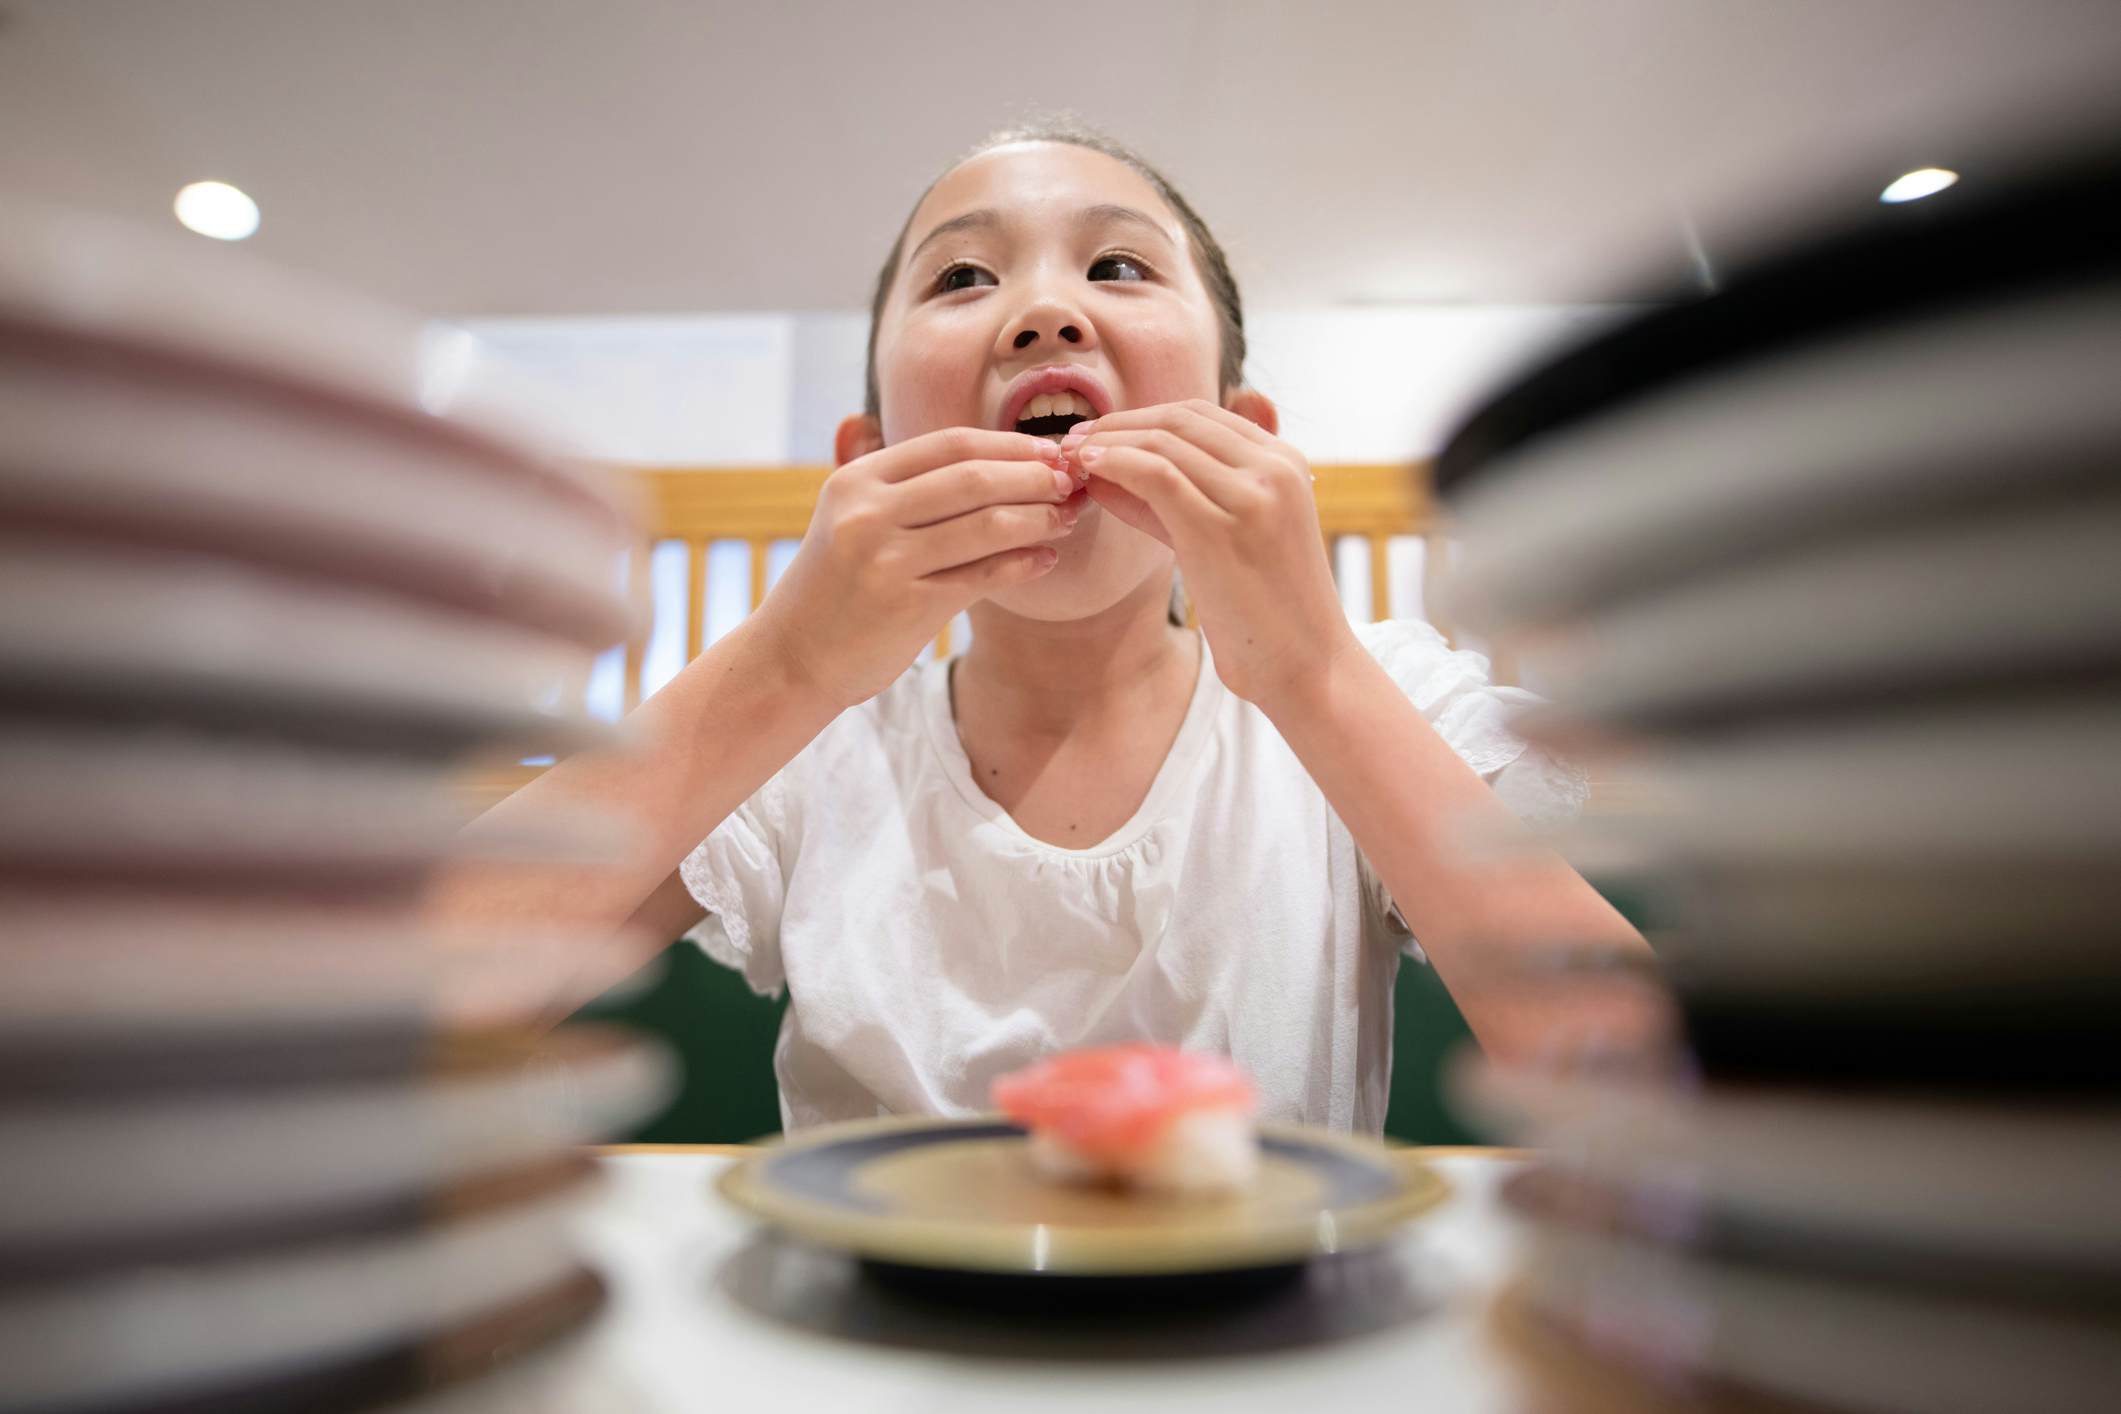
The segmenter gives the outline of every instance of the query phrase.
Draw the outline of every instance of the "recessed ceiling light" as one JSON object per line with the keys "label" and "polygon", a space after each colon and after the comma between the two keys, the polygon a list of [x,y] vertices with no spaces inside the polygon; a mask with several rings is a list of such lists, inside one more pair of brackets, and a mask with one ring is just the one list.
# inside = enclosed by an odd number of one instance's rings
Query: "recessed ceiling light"
{"label": "recessed ceiling light", "polygon": [[215,239],[233,241],[245,239],[257,230],[260,220],[259,208],[251,197],[236,187],[220,181],[200,181],[184,186],[176,196],[174,208],[178,220],[190,230]]}
{"label": "recessed ceiling light", "polygon": [[1908,172],[1891,182],[1881,193],[1879,199],[1882,203],[1895,204],[1917,200],[1937,193],[1955,184],[1959,179],[1957,173],[1948,169],[1929,167]]}

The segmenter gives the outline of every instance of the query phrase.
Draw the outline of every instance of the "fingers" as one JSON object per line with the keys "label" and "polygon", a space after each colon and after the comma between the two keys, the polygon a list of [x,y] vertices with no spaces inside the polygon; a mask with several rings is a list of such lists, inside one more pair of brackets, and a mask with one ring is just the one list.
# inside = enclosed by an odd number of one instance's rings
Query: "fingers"
{"label": "fingers", "polygon": [[1235,514],[1256,496],[1259,474],[1248,466],[1232,466],[1173,431],[1154,427],[1140,430],[1100,431],[1074,452],[1074,459],[1093,477],[1108,475],[1106,458],[1117,449],[1129,448],[1167,461],[1220,509]]}
{"label": "fingers", "polygon": [[1087,495],[1120,521],[1168,545],[1172,544],[1170,533],[1147,502],[1114,482],[1101,478],[1092,478],[1085,488]]}
{"label": "fingers", "polygon": [[1287,446],[1276,433],[1270,432],[1249,418],[1210,401],[1197,399],[1176,404],[1260,447],[1286,451]]}
{"label": "fingers", "polygon": [[1058,551],[1050,546],[1034,546],[1005,551],[974,562],[930,575],[925,582],[951,592],[962,607],[999,590],[1036,579],[1051,571],[1058,559]]}
{"label": "fingers", "polygon": [[1081,453],[1093,487],[1102,479],[1139,500],[1168,533],[1160,537],[1173,544],[1172,535],[1182,537],[1190,530],[1203,530],[1229,521],[1230,517],[1172,458],[1140,446],[1122,443],[1083,448]]}
{"label": "fingers", "polygon": [[955,426],[920,435],[878,451],[863,460],[873,462],[875,476],[886,482],[901,482],[952,464],[981,460],[1006,460],[1057,465],[1061,457],[1056,445],[1048,439],[1032,437],[1022,433]]}
{"label": "fingers", "polygon": [[1283,453],[1286,446],[1249,420],[1205,400],[1191,400],[1113,413],[1089,423],[1078,424],[1064,442],[1064,449],[1076,436],[1089,437],[1108,432],[1139,432],[1158,428],[1176,435],[1230,465],[1242,465],[1259,460],[1262,451]]}
{"label": "fingers", "polygon": [[990,506],[1013,503],[1048,504],[1064,500],[1077,486],[1072,474],[1041,461],[987,459],[961,462],[919,475],[890,488],[896,523],[907,528],[928,526]]}
{"label": "fingers", "polygon": [[994,505],[909,533],[906,562],[914,575],[926,578],[983,560],[999,553],[1056,539],[1072,531],[1079,512],[1072,505]]}

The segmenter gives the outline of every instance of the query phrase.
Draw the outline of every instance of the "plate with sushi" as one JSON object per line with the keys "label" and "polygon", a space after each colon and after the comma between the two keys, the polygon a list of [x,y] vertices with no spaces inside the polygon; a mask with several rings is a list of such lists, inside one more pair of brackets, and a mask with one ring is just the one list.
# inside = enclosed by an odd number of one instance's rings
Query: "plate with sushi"
{"label": "plate with sushi", "polygon": [[724,1197],[789,1236],[876,1263],[951,1272],[1092,1277],[1176,1276],[1282,1267],[1379,1244],[1448,1195],[1448,1185],[1427,1166],[1376,1141],[1309,1128],[1256,1123],[1256,1094],[1241,1070],[1226,1060],[1144,1044],[1062,1054],[1001,1078],[993,1086],[997,1115],[965,1118],[907,1117],[829,1126],[779,1142],[727,1171],[718,1184]]}

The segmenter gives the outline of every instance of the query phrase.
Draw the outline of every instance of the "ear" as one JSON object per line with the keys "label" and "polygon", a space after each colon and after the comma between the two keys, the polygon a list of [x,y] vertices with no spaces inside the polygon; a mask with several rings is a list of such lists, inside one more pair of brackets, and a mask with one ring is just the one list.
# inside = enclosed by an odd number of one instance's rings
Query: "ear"
{"label": "ear", "polygon": [[834,445],[835,465],[844,465],[853,460],[881,449],[884,443],[878,418],[865,414],[848,416],[841,421],[836,430]]}
{"label": "ear", "polygon": [[1279,436],[1279,419],[1277,407],[1267,396],[1249,387],[1239,387],[1224,400],[1224,407],[1251,421],[1272,436]]}

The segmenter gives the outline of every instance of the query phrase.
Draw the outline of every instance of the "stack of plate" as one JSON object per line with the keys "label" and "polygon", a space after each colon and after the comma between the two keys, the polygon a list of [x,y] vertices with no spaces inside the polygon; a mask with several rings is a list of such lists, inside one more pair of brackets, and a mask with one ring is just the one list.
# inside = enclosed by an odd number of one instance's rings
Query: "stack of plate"
{"label": "stack of plate", "polygon": [[[567,1237],[590,1175],[573,1147],[631,1123],[663,1096],[662,1057],[610,1033],[528,1030],[569,938],[445,936],[421,922],[420,895],[439,865],[466,851],[452,783],[466,753],[562,750],[594,737],[577,704],[592,654],[624,629],[613,566],[630,524],[626,504],[588,473],[548,454],[457,340],[429,338],[418,323],[291,281],[199,241],[174,244],[76,217],[6,206],[0,235],[0,1410],[353,1409],[413,1395],[554,1344],[602,1299]],[[582,828],[479,837],[482,855],[529,862],[590,859],[600,836]]]}
{"label": "stack of plate", "polygon": [[1713,297],[1660,310],[1534,371],[1466,424],[1438,468],[1467,536],[1455,612],[1515,655],[1554,702],[1523,725],[1588,764],[1608,796],[1564,843],[1588,874],[1645,900],[1693,1057],[1689,1080],[1544,1077],[1475,1066],[1463,1097],[1499,1131],[1556,1146],[1560,1161],[1515,1192],[1539,1236],[1520,1300],[1592,1355],[1734,1391],[1864,1410],[2109,1409],[2121,1375],[2121,1241],[2111,1184],[2121,1165],[2121,1069],[2111,1031],[2121,1000],[2121,315],[2121,163],[2106,159],[1943,196],[1764,263]]}

